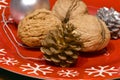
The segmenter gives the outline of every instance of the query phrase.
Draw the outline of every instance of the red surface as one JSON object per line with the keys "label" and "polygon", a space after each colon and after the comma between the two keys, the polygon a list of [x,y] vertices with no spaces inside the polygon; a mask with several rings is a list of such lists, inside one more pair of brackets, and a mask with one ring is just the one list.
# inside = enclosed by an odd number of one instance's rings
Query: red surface
{"label": "red surface", "polygon": [[[87,68],[93,67],[104,66],[110,65],[108,66],[113,67],[114,67],[118,69],[120,68],[120,39],[116,40],[111,40],[107,47],[107,52],[100,54],[96,53],[96,55],[82,55],[80,56],[76,65],[76,66],[69,68],[62,68],[50,65],[51,64],[48,64],[44,61],[39,61],[27,60],[20,57],[16,51],[15,47],[14,47],[8,39],[4,32],[2,28],[3,27],[3,23],[1,24],[0,25],[0,49],[6,49],[4,50],[8,53],[4,56],[0,56],[0,58],[5,57],[5,58],[10,57],[14,58],[19,61],[19,64],[15,65],[16,66],[11,65],[7,65],[0,63],[0,67],[7,70],[23,75],[30,76],[30,77],[43,78],[50,77],[48,78],[59,80],[64,79],[74,79],[72,80],[82,79],[93,80],[91,79],[97,80],[115,78],[120,77],[120,73],[118,71],[118,74],[115,74],[111,76],[107,75],[109,74],[105,74],[104,73],[105,77],[95,77],[92,75],[89,76],[88,74],[83,71]],[[27,74],[27,72],[23,72],[20,68],[20,66],[28,63],[30,63],[32,66],[35,63],[42,65],[50,66],[54,70],[52,74],[43,75],[40,71],[39,73],[38,71],[39,75],[31,74]],[[120,8],[117,6],[120,5],[120,1],[118,0],[100,0],[100,2],[97,1],[99,0],[84,0],[87,5],[91,7],[89,7],[89,11],[91,14],[95,14],[96,12],[97,7],[101,7],[106,6],[111,7],[111,6],[117,9],[118,10],[120,10]],[[35,57],[40,58],[42,57],[42,53],[38,50],[34,49],[26,49],[15,44],[19,50],[22,54],[23,55],[29,57]],[[69,70],[74,70],[79,72],[79,75],[74,77],[62,77],[56,74],[58,73],[55,72],[62,70]],[[10,29],[12,30],[16,38],[17,38],[16,34],[17,30],[17,25],[13,24],[9,24]],[[52,9],[52,6],[55,2],[57,0],[50,0],[51,6]],[[5,13],[5,14],[8,18],[9,14],[9,8]],[[9,34],[9,36],[11,36],[9,32],[6,27],[6,29]],[[2,13],[3,8],[2,10],[1,8],[0,13]],[[0,18],[0,22],[2,20],[1,16]],[[13,41],[12,37],[11,38]],[[15,43],[14,40],[13,42]],[[6,0],[8,1],[10,0]]]}

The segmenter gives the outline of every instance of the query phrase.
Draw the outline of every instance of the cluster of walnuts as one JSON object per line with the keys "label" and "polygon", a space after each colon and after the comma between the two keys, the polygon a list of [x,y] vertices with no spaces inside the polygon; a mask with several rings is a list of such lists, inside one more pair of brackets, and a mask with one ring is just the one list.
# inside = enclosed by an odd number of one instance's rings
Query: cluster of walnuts
{"label": "cluster of walnuts", "polygon": [[54,6],[53,7],[52,11],[44,9],[38,9],[28,15],[19,23],[18,28],[18,37],[21,39],[22,43],[30,47],[40,47],[41,45],[41,40],[43,40],[48,32],[55,29],[57,25],[65,24],[69,23],[74,25],[76,28],[74,31],[75,34],[77,34],[81,35],[81,39],[84,46],[81,50],[81,51],[86,52],[98,51],[106,47],[109,42],[110,38],[110,32],[107,27],[105,23],[101,20],[99,19],[95,16],[89,14],[88,11],[86,4],[81,0],[57,0]]}

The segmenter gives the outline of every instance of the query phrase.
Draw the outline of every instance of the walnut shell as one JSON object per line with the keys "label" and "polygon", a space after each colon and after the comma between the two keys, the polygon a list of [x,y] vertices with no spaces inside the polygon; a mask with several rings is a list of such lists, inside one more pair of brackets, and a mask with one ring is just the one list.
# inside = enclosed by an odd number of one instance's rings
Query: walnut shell
{"label": "walnut shell", "polygon": [[80,0],[57,0],[52,10],[52,11],[55,15],[56,16],[62,21],[65,21],[63,20],[67,17],[66,16],[68,17],[69,15],[69,18],[73,18],[77,15],[82,14],[84,14],[88,12],[86,4],[82,1]]}
{"label": "walnut shell", "polygon": [[77,34],[80,34],[81,36],[81,42],[82,40],[84,47],[80,50],[84,52],[89,52],[98,51],[106,47],[110,40],[110,32],[107,27],[105,23],[101,20],[99,19],[95,16],[90,15],[86,14],[87,15],[83,15],[75,16],[77,17],[73,19],[68,22],[72,24],[77,28],[74,32]]}
{"label": "walnut shell", "polygon": [[55,26],[59,25],[60,23],[61,25],[61,22],[58,18],[53,15],[51,11],[44,9],[38,9],[33,12],[29,14],[21,21],[20,22],[18,26],[18,36],[21,40],[23,43],[24,44],[30,47],[37,47],[41,46],[41,41],[45,36],[48,32],[50,30],[52,30],[56,28]]}

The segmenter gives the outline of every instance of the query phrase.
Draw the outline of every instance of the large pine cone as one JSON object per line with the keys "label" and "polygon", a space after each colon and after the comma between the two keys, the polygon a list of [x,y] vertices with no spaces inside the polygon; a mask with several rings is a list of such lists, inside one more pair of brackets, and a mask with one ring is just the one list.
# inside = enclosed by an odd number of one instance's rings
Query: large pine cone
{"label": "large pine cone", "polygon": [[73,25],[69,24],[65,25],[63,25],[56,28],[58,29],[50,31],[46,37],[42,42],[42,45],[41,50],[44,54],[45,59],[50,62],[62,67],[69,67],[76,63],[76,62],[78,58],[78,54],[79,56],[78,50],[79,52],[82,46],[83,46],[81,42],[80,44],[80,35],[77,35],[72,32],[76,29],[75,28]]}

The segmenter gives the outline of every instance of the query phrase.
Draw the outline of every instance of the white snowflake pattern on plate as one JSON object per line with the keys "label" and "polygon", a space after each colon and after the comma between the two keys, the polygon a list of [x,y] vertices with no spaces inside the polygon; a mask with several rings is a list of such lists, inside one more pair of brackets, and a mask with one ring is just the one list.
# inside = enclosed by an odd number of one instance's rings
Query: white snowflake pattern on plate
{"label": "white snowflake pattern on plate", "polygon": [[5,1],[7,0],[0,0],[0,3],[3,3],[0,5],[0,9],[5,8],[8,3],[8,2]]}
{"label": "white snowflake pattern on plate", "polygon": [[19,63],[18,60],[13,59],[15,58],[6,57],[8,58],[3,57],[1,58],[0,59],[0,63],[8,65],[13,65],[13,66]]}
{"label": "white snowflake pattern on plate", "polygon": [[27,74],[32,74],[39,75],[38,71],[39,72],[40,72],[44,75],[48,74],[53,73],[54,70],[50,68],[52,67],[48,67],[45,65],[41,65],[34,63],[34,66],[33,66],[29,63],[25,64],[27,65],[21,65],[21,67],[20,67],[24,73],[26,70]]}
{"label": "white snowflake pattern on plate", "polygon": [[6,53],[5,49],[0,49],[0,56],[4,56],[7,52]]}
{"label": "white snowflake pattern on plate", "polygon": [[85,73],[88,73],[88,75],[93,75],[94,77],[98,77],[98,76],[102,77],[106,77],[105,74],[109,74],[107,75],[112,76],[113,74],[117,74],[118,73],[118,69],[114,68],[116,67],[111,67],[107,65],[108,66],[98,66],[98,68],[93,67],[85,69]]}
{"label": "white snowflake pattern on plate", "polygon": [[79,75],[79,72],[78,71],[70,70],[60,70],[62,71],[58,71],[57,73],[59,76],[66,77],[75,77]]}

